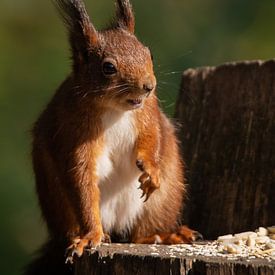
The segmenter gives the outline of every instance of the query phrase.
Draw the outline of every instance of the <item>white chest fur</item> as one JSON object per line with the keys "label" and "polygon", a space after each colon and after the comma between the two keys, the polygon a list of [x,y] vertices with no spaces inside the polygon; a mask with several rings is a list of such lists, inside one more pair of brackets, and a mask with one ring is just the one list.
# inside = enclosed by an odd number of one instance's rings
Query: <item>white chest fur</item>
{"label": "white chest fur", "polygon": [[99,179],[100,197],[100,203],[101,219],[103,227],[105,233],[109,233],[113,231],[118,233],[122,233],[130,230],[137,217],[142,211],[143,202],[140,198],[142,192],[138,189],[139,185],[138,178],[140,173],[135,164],[134,147],[137,135],[132,112],[118,113],[111,112],[104,115],[102,119],[103,126],[105,130],[104,137],[104,142],[105,146],[102,154],[97,161],[97,171]]}

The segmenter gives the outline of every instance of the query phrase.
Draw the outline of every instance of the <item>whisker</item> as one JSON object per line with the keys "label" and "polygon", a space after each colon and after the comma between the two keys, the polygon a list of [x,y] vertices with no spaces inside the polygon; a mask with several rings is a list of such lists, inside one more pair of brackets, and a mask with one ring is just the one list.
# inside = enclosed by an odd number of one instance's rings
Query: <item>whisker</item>
{"label": "whisker", "polygon": [[175,62],[183,59],[192,54],[193,54],[193,51],[191,50],[189,50],[184,53],[180,55],[176,55],[170,58],[169,61],[170,59],[169,65],[167,61],[165,62],[159,63],[154,66],[159,68],[161,67],[164,68],[166,67],[166,68],[170,66],[170,64],[175,64]]}
{"label": "whisker", "polygon": [[169,71],[171,72],[160,71],[157,73],[164,75],[171,75],[180,74],[184,71],[182,70],[180,71]]}
{"label": "whisker", "polygon": [[118,95],[123,94],[127,91],[128,91],[130,87],[128,85],[124,87],[123,87],[118,90],[114,90],[116,91],[112,92],[112,95],[113,97]]}
{"label": "whisker", "polygon": [[[85,92],[83,91],[81,90],[76,93],[77,94],[83,95],[82,96],[82,98],[85,98],[87,95],[92,94],[96,94],[104,92],[111,90],[128,86],[128,84],[122,83],[124,84],[120,84],[108,87],[101,86],[97,86],[95,89],[91,89],[91,90]],[[82,87],[80,86],[79,86],[77,87]],[[82,93],[84,92],[84,94]]]}
{"label": "whisker", "polygon": [[165,106],[166,108],[170,108],[175,106],[175,102],[171,103],[170,104]]}
{"label": "whisker", "polygon": [[[179,90],[179,86],[173,83],[164,81],[159,81],[159,83],[166,86],[171,87],[176,90]],[[161,85],[158,86],[161,87]]]}

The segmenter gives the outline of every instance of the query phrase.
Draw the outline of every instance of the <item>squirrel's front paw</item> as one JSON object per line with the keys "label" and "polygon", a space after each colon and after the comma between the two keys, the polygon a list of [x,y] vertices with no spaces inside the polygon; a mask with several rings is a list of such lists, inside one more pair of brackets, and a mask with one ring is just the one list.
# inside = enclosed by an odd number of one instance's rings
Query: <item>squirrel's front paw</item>
{"label": "squirrel's front paw", "polygon": [[145,199],[144,202],[146,202],[154,191],[160,187],[159,183],[159,179],[158,170],[156,169],[148,169],[142,160],[137,160],[136,164],[139,169],[143,172],[139,179],[140,184],[141,182],[139,189],[141,189],[143,192],[141,197],[142,199],[145,195]]}
{"label": "squirrel's front paw", "polygon": [[65,263],[68,263],[73,264],[74,258],[75,256],[80,257],[82,256],[85,248],[95,248],[100,245],[102,241],[104,242],[106,238],[107,235],[101,234],[88,234],[82,238],[78,237],[72,240],[72,244],[66,249],[66,253],[65,255],[66,259]]}

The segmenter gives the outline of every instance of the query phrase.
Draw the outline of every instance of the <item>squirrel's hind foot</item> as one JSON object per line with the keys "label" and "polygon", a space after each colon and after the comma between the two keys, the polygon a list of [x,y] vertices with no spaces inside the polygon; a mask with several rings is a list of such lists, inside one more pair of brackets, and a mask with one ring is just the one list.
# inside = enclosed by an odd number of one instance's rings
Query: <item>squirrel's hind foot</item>
{"label": "squirrel's hind foot", "polygon": [[156,234],[146,237],[141,237],[134,240],[135,243],[152,244],[164,244],[168,245],[177,244],[190,244],[194,242],[199,240],[203,240],[203,236],[197,231],[195,231],[191,229],[186,226],[181,226],[174,232],[164,232]]}

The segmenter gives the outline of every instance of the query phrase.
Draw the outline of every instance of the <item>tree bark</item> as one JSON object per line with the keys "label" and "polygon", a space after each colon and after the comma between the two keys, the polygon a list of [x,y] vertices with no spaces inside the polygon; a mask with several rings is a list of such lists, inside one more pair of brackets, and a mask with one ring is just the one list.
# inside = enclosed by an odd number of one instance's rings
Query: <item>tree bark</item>
{"label": "tree bark", "polygon": [[76,264],[75,275],[96,275],[100,274],[105,275],[163,275],[203,275],[207,274],[216,275],[227,275],[231,274],[246,275],[275,275],[275,263],[262,259],[246,259],[230,260],[220,257],[195,256],[187,255],[187,252],[171,252],[171,247],[162,245],[155,246],[145,245],[110,244],[99,247],[95,253],[91,255],[87,252],[83,257],[78,260]]}
{"label": "tree bark", "polygon": [[258,61],[226,64],[218,67],[208,67],[186,70],[183,74],[181,88],[176,110],[176,118],[181,124],[180,138],[182,142],[183,154],[187,170],[187,179],[189,186],[189,198],[184,213],[184,220],[190,227],[199,231],[208,239],[215,238],[219,235],[255,229],[260,226],[266,226],[275,224],[275,60],[266,62]]}

